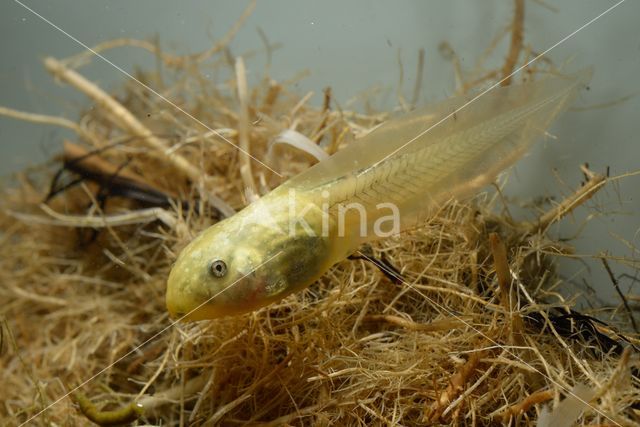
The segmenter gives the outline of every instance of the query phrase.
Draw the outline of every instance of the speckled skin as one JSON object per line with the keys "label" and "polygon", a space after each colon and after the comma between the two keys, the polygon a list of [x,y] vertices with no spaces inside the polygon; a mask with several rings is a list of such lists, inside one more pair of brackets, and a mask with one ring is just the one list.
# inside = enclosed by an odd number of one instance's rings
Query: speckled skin
{"label": "speckled skin", "polygon": [[[250,205],[235,215],[212,226],[197,237],[182,251],[168,279],[167,306],[173,317],[181,317],[188,313],[184,320],[198,320],[236,314],[251,311],[283,298],[287,295],[310,284],[326,271],[336,261],[332,255],[332,247],[327,234],[323,236],[321,207],[308,201],[302,194],[286,192],[284,187],[279,191],[275,191]],[[227,274],[219,279],[211,275],[208,269],[209,263],[215,259],[223,259],[227,266]],[[295,211],[304,212],[306,228],[301,221],[292,221],[288,205],[295,204]]]}
{"label": "speckled skin", "polygon": [[[332,156],[290,180],[235,215],[207,229],[183,250],[169,276],[167,294],[167,306],[172,315],[192,321],[248,312],[269,304],[307,286],[364,242],[386,237],[377,231],[382,220],[388,220],[389,209],[379,209],[383,205],[394,205],[399,230],[418,226],[431,211],[449,199],[469,196],[494,180],[499,173],[517,161],[573,99],[590,78],[590,70],[572,76],[548,78],[525,84],[498,88],[470,102],[468,98],[454,98],[391,120],[367,136],[352,143]],[[222,278],[210,273],[208,266],[213,260],[223,260],[229,269]],[[364,221],[357,209],[341,215],[344,206],[357,205],[363,209]]]}

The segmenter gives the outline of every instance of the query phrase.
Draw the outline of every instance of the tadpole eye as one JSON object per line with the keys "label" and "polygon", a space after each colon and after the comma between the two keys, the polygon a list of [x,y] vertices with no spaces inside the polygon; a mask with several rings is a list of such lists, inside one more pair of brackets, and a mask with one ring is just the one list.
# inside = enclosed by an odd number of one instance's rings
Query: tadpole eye
{"label": "tadpole eye", "polygon": [[213,260],[209,265],[209,270],[211,274],[215,277],[221,278],[225,275],[227,271],[227,267],[225,262],[221,260],[217,259],[219,260]]}

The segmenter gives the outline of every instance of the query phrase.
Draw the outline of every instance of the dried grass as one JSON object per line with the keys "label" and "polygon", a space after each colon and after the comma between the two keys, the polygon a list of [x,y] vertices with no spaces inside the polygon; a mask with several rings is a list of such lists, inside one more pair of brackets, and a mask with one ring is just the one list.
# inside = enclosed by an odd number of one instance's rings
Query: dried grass
{"label": "dried grass", "polygon": [[[532,225],[490,213],[499,199],[483,195],[471,201],[446,205],[423,227],[376,245],[371,254],[399,268],[402,283],[396,283],[364,259],[342,261],[308,289],[274,305],[245,316],[172,326],[164,308],[165,281],[174,258],[193,236],[216,220],[216,214],[241,209],[255,193],[262,194],[309,165],[309,157],[283,148],[276,175],[228,143],[239,144],[253,156],[264,160],[270,142],[286,128],[295,129],[330,152],[379,123],[384,116],[330,110],[330,91],[322,108],[313,107],[286,85],[266,78],[252,88],[245,86],[243,61],[227,61],[223,44],[193,58],[169,56],[153,44],[132,42],[101,46],[106,49],[129,43],[154,51],[173,76],[169,86],[155,73],[139,73],[136,77],[214,129],[206,129],[143,87],[130,82],[119,96],[102,91],[75,69],[91,58],[45,61],[54,76],[88,94],[97,103],[74,123],[55,117],[49,121],[74,129],[87,149],[99,150],[100,158],[144,179],[147,184],[189,201],[193,209],[153,207],[156,217],[125,198],[109,198],[104,208],[95,200],[96,184],[83,183],[52,199],[44,212],[38,207],[46,195],[53,165],[18,175],[14,185],[4,189],[0,219],[0,313],[3,331],[0,350],[2,394],[0,413],[6,425],[84,425],[88,422],[68,393],[79,385],[89,400],[78,398],[86,413],[136,402],[145,408],[141,423],[169,425],[299,425],[534,424],[544,402],[556,402],[577,384],[586,384],[597,392],[584,423],[603,425],[632,425],[640,422],[638,380],[630,380],[632,370],[637,373],[638,359],[614,344],[607,347],[597,335],[570,336],[554,320],[551,307],[572,307],[552,289],[559,284],[549,252],[566,252],[567,244],[553,241],[544,231],[608,180],[600,176]],[[230,71],[225,90],[202,78],[203,72]],[[502,73],[479,69],[463,81],[479,84]],[[506,60],[504,71],[513,69],[521,48]],[[596,324],[599,331],[620,340],[609,328]]]}

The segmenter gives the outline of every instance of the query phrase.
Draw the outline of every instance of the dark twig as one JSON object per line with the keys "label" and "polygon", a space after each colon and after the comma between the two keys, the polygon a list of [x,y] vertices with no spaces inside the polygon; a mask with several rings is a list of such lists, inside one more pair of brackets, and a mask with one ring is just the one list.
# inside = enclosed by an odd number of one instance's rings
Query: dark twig
{"label": "dark twig", "polygon": [[364,248],[356,254],[349,255],[348,259],[353,260],[364,260],[374,265],[392,282],[397,285],[403,284],[404,279],[399,270],[393,265],[391,263],[383,253],[380,258],[376,258],[371,252],[370,249]]}
{"label": "dark twig", "polygon": [[[578,341],[589,344],[594,344],[600,353],[609,354],[607,353],[621,354],[624,347],[623,342],[629,344],[636,352],[640,351],[628,338],[614,330],[604,322],[596,318],[571,310],[569,312],[561,311],[558,314],[558,309],[552,309],[545,313],[539,312],[532,312],[523,317],[530,326],[544,332],[547,327],[546,317],[551,325],[559,335],[565,338]],[[609,332],[619,339],[618,341],[601,332],[597,329],[595,323],[607,328]]]}
{"label": "dark twig", "polygon": [[[52,181],[50,189],[45,201],[49,201],[54,197],[85,180],[95,182],[100,186],[99,199],[109,196],[117,196],[136,201],[147,207],[166,207],[176,204],[180,204],[185,211],[191,207],[187,201],[178,202],[178,196],[159,189],[148,183],[140,176],[124,169],[129,162],[116,166],[98,156],[104,149],[89,151],[75,144],[64,142],[63,168],[56,173]],[[61,186],[59,185],[61,177],[64,171],[69,171],[79,176],[79,177]],[[197,210],[197,203],[193,207]],[[221,215],[217,211],[216,216]]]}
{"label": "dark twig", "polygon": [[605,268],[616,291],[620,297],[630,320],[633,328],[636,333],[640,333],[639,332],[637,325],[631,309],[626,298],[620,289],[618,281],[615,277],[606,258],[602,257],[601,256],[601,260]]}

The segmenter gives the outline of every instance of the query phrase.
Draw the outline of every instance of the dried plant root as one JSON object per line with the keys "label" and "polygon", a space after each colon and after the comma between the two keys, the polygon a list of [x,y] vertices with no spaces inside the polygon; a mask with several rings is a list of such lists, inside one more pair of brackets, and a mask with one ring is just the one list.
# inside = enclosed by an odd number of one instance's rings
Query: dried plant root
{"label": "dried plant root", "polygon": [[63,117],[53,116],[20,111],[5,107],[0,106],[0,115],[16,119],[33,123],[47,124],[69,129],[75,132],[82,138],[89,142],[96,144],[98,141],[97,137],[77,123]]}
{"label": "dried plant root", "polygon": [[368,315],[363,318],[364,321],[382,321],[413,331],[417,331],[428,332],[448,330],[461,325],[464,319],[457,318],[437,320],[425,324],[417,323],[412,321],[398,316],[390,315]]}
{"label": "dried plant root", "polygon": [[424,414],[423,421],[434,423],[439,421],[443,413],[449,404],[463,391],[465,386],[471,379],[478,369],[482,358],[486,355],[486,351],[477,351],[470,354],[468,359],[456,372],[450,379],[447,388],[439,395],[437,399]]}
{"label": "dried plant root", "polygon": [[50,73],[78,89],[93,100],[97,104],[110,112],[110,116],[119,127],[134,136],[147,145],[159,155],[163,156],[178,169],[195,182],[199,181],[202,177],[202,173],[184,158],[176,153],[167,151],[169,147],[166,142],[157,137],[145,126],[125,107],[105,92],[95,84],[91,82],[74,70],[67,67],[55,58],[49,57],[44,60],[45,66]]}
{"label": "dried plant root", "polygon": [[513,70],[517,63],[523,47],[524,30],[525,0],[515,0],[514,16],[511,31],[511,41],[508,54],[502,69],[502,79],[501,86],[508,86],[511,82]]}
{"label": "dried plant root", "polygon": [[39,224],[45,224],[65,227],[82,228],[92,228],[115,227],[152,222],[153,221],[160,220],[168,226],[172,228],[176,226],[176,220],[172,213],[161,208],[151,208],[118,214],[94,216],[86,215],[67,215],[56,212],[46,205],[41,203],[40,207],[49,217],[35,215],[12,211],[6,211],[12,216],[26,223]]}
{"label": "dried plant root", "polygon": [[[253,185],[257,197],[283,182],[277,174],[267,174],[229,144],[219,144],[220,135],[238,142],[256,159],[264,159],[274,141],[286,128],[305,138],[305,146],[332,153],[378,126],[390,113],[331,108],[341,104],[340,94],[325,92],[323,104],[315,107],[310,94],[296,94],[296,79],[275,82],[266,72],[249,88],[239,58],[248,59],[251,53],[230,51],[228,44],[240,25],[230,25],[230,35],[201,54],[177,56],[160,51],[159,44],[116,41],[99,46],[102,50],[125,45],[156,52],[159,68],[139,74],[141,82],[154,81],[186,111],[214,128],[204,132],[200,125],[172,114],[165,101],[132,81],[116,95],[107,93],[72,69],[92,58],[86,54],[49,63],[58,77],[88,95],[97,106],[82,113],[74,125],[66,119],[12,113],[13,117],[74,129],[84,143],[65,145],[66,168],[58,192],[39,210],[54,172],[52,165],[18,174],[14,185],[3,190],[0,219],[0,379],[7,397],[0,406],[0,416],[10,427],[24,421],[36,425],[85,425],[89,420],[66,398],[36,418],[29,419],[68,391],[62,384],[75,383],[106,370],[92,380],[92,389],[107,389],[116,394],[108,402],[129,398],[144,408],[143,421],[156,425],[408,425],[440,423],[466,425],[506,422],[536,425],[534,406],[551,397],[565,397],[573,384],[589,384],[600,393],[583,416],[586,425],[604,422],[637,425],[638,382],[627,380],[638,366],[632,349],[625,360],[622,350],[637,339],[614,333],[629,323],[624,313],[577,309],[556,290],[565,283],[554,267],[554,258],[536,244],[536,236],[588,198],[608,180],[588,175],[588,184],[533,223],[518,224],[516,219],[500,214],[485,197],[444,205],[419,228],[378,243],[334,267],[309,288],[251,314],[208,322],[171,325],[173,333],[161,334],[170,324],[163,301],[167,275],[180,250],[200,231],[250,202],[244,189]],[[484,68],[509,32],[505,30],[493,40],[486,56],[470,74],[444,43],[442,47],[454,63],[458,89],[465,91],[501,80],[507,65],[515,71],[534,51],[522,43],[518,55],[506,53],[496,69]],[[169,204],[142,211],[130,197],[94,194],[96,184],[104,188],[118,183],[157,190],[172,198]],[[293,176],[316,162],[297,149],[279,152],[278,174]],[[410,107],[420,99],[421,57]],[[100,406],[87,402],[86,411],[106,420]],[[570,245],[550,235],[540,236],[551,245]],[[124,406],[122,418],[133,417],[138,407]],[[66,188],[68,173],[83,185]],[[100,228],[89,242],[84,228]],[[187,162],[181,170],[175,155]],[[210,216],[214,205],[223,214]],[[152,336],[156,342],[139,349]],[[160,74],[166,64],[172,72]],[[251,1],[243,16],[256,4]]]}
{"label": "dried plant root", "polygon": [[489,237],[494,263],[500,291],[500,300],[508,316],[511,333],[516,335],[512,337],[512,341],[521,343],[521,339],[517,337],[522,333],[523,327],[522,320],[517,312],[519,309],[516,304],[517,298],[512,291],[510,270],[507,258],[507,250],[505,245],[502,241],[497,233],[491,233]]}
{"label": "dried plant root", "polygon": [[556,393],[550,390],[540,390],[531,394],[516,404],[509,407],[502,413],[501,417],[504,423],[508,423],[512,418],[517,417],[526,412],[535,405],[547,402],[553,399]]}
{"label": "dried plant root", "polygon": [[607,177],[593,172],[584,165],[581,168],[588,179],[586,183],[552,209],[544,214],[534,223],[528,225],[528,234],[544,233],[554,223],[558,221],[591,198],[598,191],[603,188],[607,181]]}

